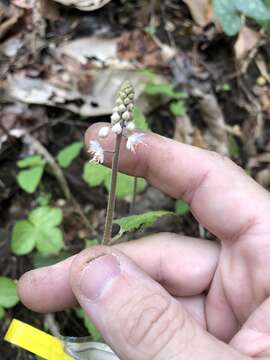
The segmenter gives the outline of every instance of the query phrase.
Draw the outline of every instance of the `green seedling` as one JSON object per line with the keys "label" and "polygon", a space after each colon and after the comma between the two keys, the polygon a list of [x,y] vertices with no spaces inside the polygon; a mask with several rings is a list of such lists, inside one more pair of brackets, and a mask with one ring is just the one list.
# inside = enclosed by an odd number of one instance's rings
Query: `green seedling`
{"label": "green seedling", "polygon": [[62,231],[59,227],[62,221],[62,212],[60,209],[46,206],[41,206],[31,211],[28,215],[27,219],[17,221],[14,226],[12,231],[11,248],[14,254],[19,255],[25,255],[31,253],[35,247],[41,255],[46,256],[59,254],[60,250],[64,248],[63,235]]}
{"label": "green seedling", "polygon": [[3,319],[5,315],[5,309],[8,309],[14,307],[19,301],[19,299],[17,293],[17,287],[15,282],[11,279],[7,277],[0,277],[0,319]]}

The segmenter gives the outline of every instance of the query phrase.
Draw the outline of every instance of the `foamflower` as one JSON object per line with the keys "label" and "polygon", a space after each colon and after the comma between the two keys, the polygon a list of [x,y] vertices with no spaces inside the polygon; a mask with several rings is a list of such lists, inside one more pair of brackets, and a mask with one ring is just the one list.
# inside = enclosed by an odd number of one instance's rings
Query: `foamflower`
{"label": "foamflower", "polygon": [[145,134],[141,133],[134,133],[127,138],[126,148],[134,153],[136,152],[136,148],[138,144],[145,144],[142,139],[144,138]]}
{"label": "foamflower", "polygon": [[88,152],[93,155],[93,157],[91,161],[96,161],[94,162],[101,163],[101,165],[104,161],[104,153],[103,149],[98,141],[94,140],[90,141],[90,144]]}

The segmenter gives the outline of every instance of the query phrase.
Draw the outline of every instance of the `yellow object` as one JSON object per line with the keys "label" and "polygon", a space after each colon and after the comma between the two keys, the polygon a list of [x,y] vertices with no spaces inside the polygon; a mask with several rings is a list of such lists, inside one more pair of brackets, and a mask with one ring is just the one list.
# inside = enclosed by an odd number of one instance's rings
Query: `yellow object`
{"label": "yellow object", "polygon": [[4,339],[9,342],[33,353],[47,360],[73,360],[73,358],[68,355],[64,352],[64,343],[57,338],[46,333],[27,324],[15,319],[13,319],[6,334]]}

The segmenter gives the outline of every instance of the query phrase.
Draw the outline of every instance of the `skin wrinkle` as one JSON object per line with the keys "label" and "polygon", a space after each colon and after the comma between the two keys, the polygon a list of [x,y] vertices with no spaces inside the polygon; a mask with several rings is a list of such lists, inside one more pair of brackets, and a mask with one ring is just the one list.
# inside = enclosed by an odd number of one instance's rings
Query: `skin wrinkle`
{"label": "skin wrinkle", "polygon": [[[155,294],[149,294],[148,296],[144,296],[142,299],[140,293],[138,299],[132,299],[128,301],[123,305],[122,305],[118,314],[119,319],[123,318],[121,314],[131,313],[132,315],[132,323],[130,324],[126,324],[126,327],[125,340],[132,345],[137,347],[140,343],[143,338],[144,338],[146,331],[147,333],[147,328],[140,336],[136,336],[139,338],[134,341],[129,341],[133,338],[137,337],[133,334],[136,334],[136,330],[138,330],[138,325],[142,316],[145,316],[145,307],[141,307],[141,303],[142,304],[149,299],[151,304],[153,301],[153,296],[157,295]],[[144,309],[138,313],[136,311],[137,308],[142,309],[140,308]],[[124,319],[124,322],[126,322],[126,319]],[[129,308],[132,307],[131,311]],[[128,308],[128,311],[127,310],[126,308]],[[136,314],[137,316],[133,315]],[[134,304],[131,303],[134,302]],[[151,321],[150,324],[151,326]]]}
{"label": "skin wrinkle", "polygon": [[[211,170],[210,168],[204,172],[201,176],[201,178],[194,183],[191,182],[191,186],[186,189],[185,190],[178,198],[183,198],[192,208],[193,201],[197,196],[197,192],[203,187],[209,178],[211,174]],[[195,214],[196,217],[196,212],[193,210],[193,211]]]}

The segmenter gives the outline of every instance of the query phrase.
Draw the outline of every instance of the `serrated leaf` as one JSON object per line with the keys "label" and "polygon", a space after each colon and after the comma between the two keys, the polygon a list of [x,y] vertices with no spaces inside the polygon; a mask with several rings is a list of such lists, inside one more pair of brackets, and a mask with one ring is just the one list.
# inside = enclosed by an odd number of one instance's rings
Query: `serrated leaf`
{"label": "serrated leaf", "polygon": [[189,211],[190,210],[189,205],[185,202],[181,200],[177,200],[175,204],[175,213],[179,215],[186,215]]}
{"label": "serrated leaf", "polygon": [[81,142],[76,142],[66,147],[58,153],[56,158],[58,162],[61,167],[66,168],[70,166],[72,162],[79,154],[83,146],[83,143]]}
{"label": "serrated leaf", "polygon": [[4,319],[5,316],[5,312],[4,308],[0,305],[0,320]]}
{"label": "serrated leaf", "polygon": [[186,112],[186,107],[184,102],[180,100],[179,101],[175,101],[170,104],[170,111],[171,111],[173,115],[178,116],[184,116]]}
{"label": "serrated leaf", "polygon": [[63,235],[62,231],[58,228],[54,227],[50,228],[51,227],[45,227],[36,232],[37,235],[36,240],[36,247],[40,254],[43,256],[55,255],[58,254],[63,247],[64,245],[63,239]]}
{"label": "serrated leaf", "polygon": [[90,186],[94,186],[92,187],[98,186],[104,183],[105,179],[109,176],[110,176],[111,170],[101,165],[94,162],[89,162],[91,163],[86,163],[84,167],[83,178],[86,183]]}
{"label": "serrated leaf", "polygon": [[17,175],[17,181],[19,185],[22,189],[28,193],[34,193],[39,184],[43,174],[44,169],[44,165],[41,166],[36,166],[31,168],[27,170],[20,171]]}
{"label": "serrated leaf", "polygon": [[34,156],[30,156],[18,161],[17,164],[18,167],[21,168],[32,167],[39,166],[43,166],[45,165],[45,161],[43,160],[41,156],[37,155],[32,155]]}
{"label": "serrated leaf", "polygon": [[91,320],[84,311],[83,309],[77,308],[75,310],[76,315],[81,319],[82,319],[86,328],[94,341],[98,341],[101,339],[101,335]]}
{"label": "serrated leaf", "polygon": [[0,305],[5,308],[10,308],[16,305],[19,301],[19,299],[17,293],[17,287],[14,281],[6,277],[0,277]]}
{"label": "serrated leaf", "polygon": [[120,227],[120,233],[121,235],[126,232],[136,230],[142,227],[147,227],[151,226],[159,219],[164,216],[169,215],[176,215],[172,212],[168,211],[151,211],[153,212],[148,212],[143,214],[137,215],[133,215],[126,217],[124,217],[114,221],[114,223],[119,225]]}
{"label": "serrated leaf", "polygon": [[236,35],[240,30],[241,28],[241,15],[237,10],[236,5],[235,7],[234,1],[230,0],[213,0],[213,4],[214,12],[216,16],[219,20],[224,31],[227,35],[232,36]]}
{"label": "serrated leaf", "polygon": [[234,0],[234,3],[238,11],[242,12],[245,15],[251,18],[262,21],[269,20],[270,18],[270,12],[263,2],[262,0]]}
{"label": "serrated leaf", "polygon": [[31,211],[28,216],[28,220],[22,220],[17,222],[13,228],[11,244],[12,251],[17,255],[23,255],[28,254],[34,249],[35,245],[40,253],[45,256],[56,254],[64,247],[63,238],[63,232],[56,226],[60,224],[62,220],[62,213],[61,209],[48,207],[47,205],[42,207],[39,207]]}
{"label": "serrated leaf", "polygon": [[137,107],[135,107],[133,114],[133,116],[136,128],[138,129],[145,130],[149,130],[149,126],[148,125],[145,117],[141,110]]}
{"label": "serrated leaf", "polygon": [[24,255],[28,254],[33,250],[35,246],[36,238],[35,229],[33,225],[26,220],[19,220],[21,221],[17,221],[12,230],[11,248],[14,254],[19,255]]}
{"label": "serrated leaf", "polygon": [[57,226],[61,224],[63,215],[62,214],[62,210],[58,208],[55,208],[47,206],[42,206],[36,208],[29,213],[28,218],[30,222],[34,225],[38,227],[52,227]]}
{"label": "serrated leaf", "polygon": [[[120,199],[124,199],[127,196],[132,194],[133,192],[134,181],[134,177],[126,175],[127,174],[118,173],[117,180],[116,192],[116,196]],[[146,183],[144,179],[140,178],[138,178],[137,183],[137,193],[138,193],[142,192],[145,188],[146,187]],[[109,193],[111,181],[111,176],[109,175],[105,180],[105,187]]]}

